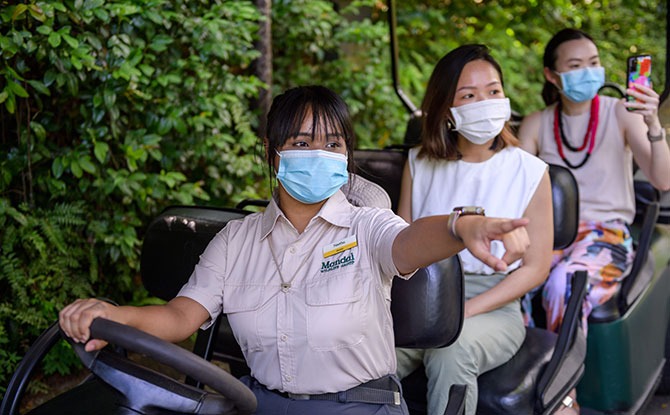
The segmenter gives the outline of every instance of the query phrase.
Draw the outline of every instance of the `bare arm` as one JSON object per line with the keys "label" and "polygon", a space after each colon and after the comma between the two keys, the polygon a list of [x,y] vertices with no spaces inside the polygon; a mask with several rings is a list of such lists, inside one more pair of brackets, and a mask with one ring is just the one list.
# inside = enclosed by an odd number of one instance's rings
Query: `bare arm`
{"label": "bare arm", "polygon": [[[420,267],[428,265],[451,256],[466,248],[476,257],[491,267],[497,270],[505,270],[507,265],[522,257],[529,243],[525,227],[528,223],[528,219],[511,219],[489,218],[481,216],[468,216],[460,217],[456,222],[456,232],[462,241],[455,238],[449,233],[448,222],[449,215],[439,215],[417,219],[399,233],[393,244],[393,259],[397,269],[403,274],[409,273]],[[505,254],[501,260],[490,253],[490,244],[491,240],[502,240],[506,250]]]}
{"label": "bare arm", "polygon": [[411,223],[412,221],[411,202],[412,188],[412,179],[410,170],[409,165],[409,161],[407,161],[404,166],[401,184],[398,209],[397,214],[404,219],[406,222]]}
{"label": "bare arm", "polygon": [[156,305],[140,307],[126,306],[116,306],[97,299],[80,299],[66,306],[59,314],[59,323],[64,332],[76,341],[86,344],[86,351],[101,349],[106,343],[99,340],[89,341],[90,333],[90,325],[94,318],[100,317],[131,326],[149,333],[170,342],[177,342],[185,339],[193,333],[209,318],[209,314],[205,308],[194,300],[184,297],[177,297],[164,305]]}
{"label": "bare arm", "polygon": [[536,112],[524,117],[524,118],[519,128],[518,135],[521,148],[534,155],[538,155],[538,145],[540,126],[541,112]]}
{"label": "bare arm", "polygon": [[523,262],[521,266],[510,274],[494,287],[472,298],[465,303],[465,317],[469,317],[496,309],[522,296],[545,281],[548,275],[552,256],[553,234],[553,211],[550,181],[548,172],[545,172],[525,212],[525,217],[529,218],[530,222],[526,228],[531,243],[522,258]]}
{"label": "bare arm", "polygon": [[[670,151],[667,140],[662,140],[655,142],[650,142],[647,137],[647,132],[654,136],[659,135],[663,129],[658,116],[659,97],[652,89],[638,84],[634,84],[638,90],[628,89],[627,93],[643,101],[642,103],[621,101],[622,105],[617,105],[616,110],[617,118],[622,129],[626,140],[638,165],[653,186],[662,191],[670,190]],[[635,111],[627,111],[626,106]]]}

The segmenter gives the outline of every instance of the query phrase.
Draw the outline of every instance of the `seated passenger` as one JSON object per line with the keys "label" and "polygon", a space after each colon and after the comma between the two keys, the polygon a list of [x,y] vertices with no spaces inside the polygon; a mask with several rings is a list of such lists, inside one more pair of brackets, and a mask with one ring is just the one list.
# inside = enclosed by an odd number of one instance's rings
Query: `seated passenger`
{"label": "seated passenger", "polygon": [[[531,221],[526,228],[531,243],[524,255],[505,270],[491,268],[469,249],[460,252],[465,278],[465,319],[461,334],[455,343],[445,348],[422,350],[398,349],[398,373],[401,378],[411,373],[420,363],[424,364],[428,381],[428,412],[432,415],[442,415],[447,407],[449,387],[454,384],[467,384],[466,414],[475,414],[478,400],[477,377],[509,360],[519,349],[525,337],[525,328],[519,301],[527,292],[543,283],[549,271],[553,238],[553,224],[550,182],[546,163],[522,150],[506,124],[511,114],[509,99],[504,96],[502,70],[484,45],[464,45],[450,52],[438,62],[430,78],[422,105],[422,111],[425,116],[420,146],[410,150],[408,160],[404,169],[398,213],[410,223],[417,223],[426,217],[458,211],[462,217],[472,213],[471,206],[480,206],[494,216],[528,217]],[[497,240],[490,244],[490,252],[498,258],[506,254],[505,247]],[[513,231],[502,240],[517,238]]]}
{"label": "seated passenger", "polygon": [[565,166],[571,170],[578,183],[580,200],[580,222],[578,235],[574,243],[564,250],[556,252],[550,275],[543,289],[543,301],[549,330],[558,331],[564,314],[572,275],[576,270],[585,269],[589,276],[589,290],[583,306],[584,329],[592,308],[609,300],[618,290],[623,276],[633,259],[632,239],[628,227],[635,217],[635,199],[633,181],[633,158],[654,187],[664,191],[670,189],[670,151],[658,115],[659,96],[650,88],[638,85],[626,92],[639,100],[632,102],[596,94],[605,81],[605,70],[601,65],[597,47],[590,35],[575,29],[563,29],[550,40],[544,52],[544,74],[546,79],[542,95],[548,107],[525,117],[520,127],[519,136],[523,148],[549,163]]}
{"label": "seated passenger", "polygon": [[[223,311],[226,315],[251,371],[251,376],[243,379],[257,397],[259,414],[408,414],[395,373],[394,335],[389,302],[393,276],[409,278],[416,269],[457,253],[466,246],[490,267],[502,272],[523,255],[529,243],[525,228],[529,219],[497,219],[478,216],[457,217],[446,215],[425,218],[410,225],[387,209],[352,206],[340,189],[348,180],[353,151],[353,129],[345,102],[325,87],[311,86],[290,89],[275,99],[268,115],[266,147],[268,168],[279,182],[267,210],[228,223],[211,241],[186,284],[174,299],[163,305],[117,307],[95,299],[77,300],[62,310],[58,320],[65,333],[91,350],[102,348],[105,342],[89,339],[91,320],[102,317],[141,329],[170,342],[184,340],[200,327],[208,328]],[[502,240],[508,252],[500,259],[486,249],[493,240]],[[354,389],[356,393],[337,395]]]}

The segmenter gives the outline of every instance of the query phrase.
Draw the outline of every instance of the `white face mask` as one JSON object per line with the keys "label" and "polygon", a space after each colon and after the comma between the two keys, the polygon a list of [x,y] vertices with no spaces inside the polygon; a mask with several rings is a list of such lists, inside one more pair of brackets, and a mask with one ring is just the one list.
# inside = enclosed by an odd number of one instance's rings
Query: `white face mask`
{"label": "white face mask", "polygon": [[509,98],[503,98],[501,99],[489,99],[456,107],[450,107],[454,121],[454,130],[457,131],[464,137],[474,144],[479,145],[484,144],[498,135],[502,130],[506,121],[510,119],[511,115],[511,108]]}

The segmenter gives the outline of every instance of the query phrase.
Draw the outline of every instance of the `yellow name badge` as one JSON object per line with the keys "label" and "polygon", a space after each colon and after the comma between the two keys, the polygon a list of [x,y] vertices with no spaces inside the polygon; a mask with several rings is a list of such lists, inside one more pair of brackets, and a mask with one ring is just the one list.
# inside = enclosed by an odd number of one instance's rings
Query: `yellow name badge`
{"label": "yellow name badge", "polygon": [[356,234],[348,237],[343,240],[323,247],[323,257],[326,258],[337,254],[357,246],[357,239]]}

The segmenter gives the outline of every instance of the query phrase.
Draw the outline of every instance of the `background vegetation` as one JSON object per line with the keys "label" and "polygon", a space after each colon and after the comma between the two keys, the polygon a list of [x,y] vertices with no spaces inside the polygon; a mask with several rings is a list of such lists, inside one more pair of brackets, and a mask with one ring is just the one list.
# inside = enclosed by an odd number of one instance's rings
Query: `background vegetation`
{"label": "background vegetation", "polygon": [[[243,198],[268,197],[266,174],[257,158],[259,116],[256,100],[264,85],[253,72],[261,15],[252,1],[214,0],[78,0],[9,2],[0,0],[0,291],[0,393],[32,340],[56,318],[58,309],[75,298],[100,294],[126,304],[152,301],[140,287],[138,272],[143,227],[162,209],[169,204],[207,204],[231,206]],[[638,52],[651,52],[655,60],[654,84],[664,84],[664,6],[640,0],[636,7],[622,0],[542,1],[402,0],[398,5],[401,86],[418,106],[434,63],[449,50],[465,42],[487,43],[504,67],[507,94],[522,115],[541,106],[541,53],[552,33],[565,26],[581,27],[596,37],[609,81],[623,83],[626,56]],[[390,78],[389,38],[385,3],[377,0],[275,0],[272,7],[273,71],[272,89],[274,93],[298,84],[321,83],[341,93],[353,112],[360,147],[374,148],[401,143],[408,114],[393,91]],[[44,373],[67,373],[74,363],[59,350],[47,357]]]}

